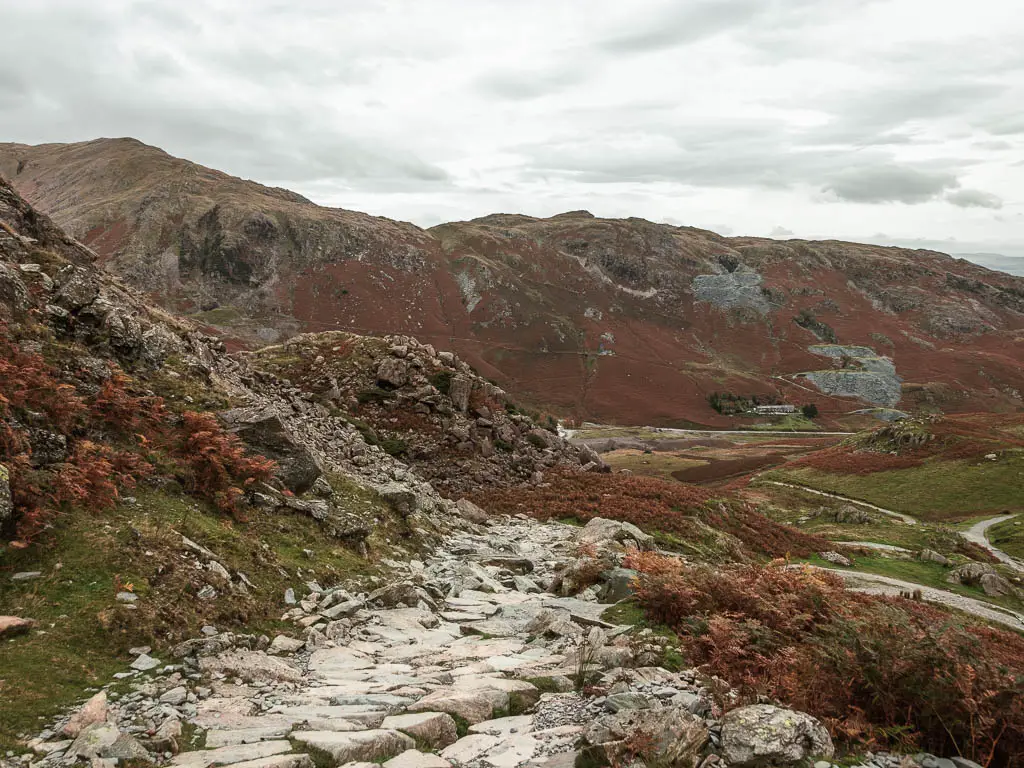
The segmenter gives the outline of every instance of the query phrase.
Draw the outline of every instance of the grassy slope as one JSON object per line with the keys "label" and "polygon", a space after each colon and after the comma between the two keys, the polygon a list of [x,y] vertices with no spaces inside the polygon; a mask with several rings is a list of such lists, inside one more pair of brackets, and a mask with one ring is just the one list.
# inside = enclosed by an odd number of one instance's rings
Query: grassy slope
{"label": "grassy slope", "polygon": [[792,482],[866,501],[889,509],[914,515],[924,520],[957,520],[978,515],[1024,510],[1024,450],[1007,451],[998,461],[929,461],[918,467],[859,475],[846,475],[805,468],[778,470],[765,474],[766,478]]}
{"label": "grassy slope", "polygon": [[[875,513],[870,523],[837,523],[824,514],[815,516],[816,510],[841,508],[845,503],[812,495],[798,490],[773,486],[756,486],[754,491],[771,497],[771,503],[761,508],[771,518],[836,542],[872,542],[902,547],[914,553],[926,548],[939,552],[957,563],[966,562],[971,554],[978,556],[952,526],[925,522],[910,526]],[[868,554],[853,556],[855,570],[891,577],[930,587],[946,590],[1019,611],[1024,609],[1024,602],[1011,598],[1002,599],[989,597],[979,588],[948,583],[946,579],[949,569],[937,563],[917,560],[907,554],[873,551]],[[842,571],[849,569],[831,564],[815,555],[807,560],[813,564]]]}
{"label": "grassy slope", "polygon": [[[40,728],[42,720],[79,698],[85,688],[109,681],[111,673],[124,670],[130,660],[126,650],[134,645],[150,644],[164,661],[170,661],[165,651],[177,640],[196,635],[203,624],[252,633],[286,629],[277,620],[284,609],[283,591],[319,577],[326,586],[372,574],[374,565],[325,535],[316,521],[302,515],[254,510],[245,524],[232,521],[189,498],[164,491],[139,492],[135,504],[127,503],[100,515],[74,509],[38,544],[25,551],[0,550],[0,611],[38,620],[38,630],[4,643],[0,659],[0,749],[14,748],[16,733]],[[247,596],[234,595],[225,587],[214,601],[200,601],[194,594],[203,581],[175,530],[210,549],[230,572],[242,571],[258,587]],[[345,505],[385,520],[390,514],[385,505],[367,492],[335,477],[332,481]],[[115,593],[129,583],[140,598],[134,611],[115,601]],[[29,570],[43,572],[41,579],[12,583],[7,574]]]}
{"label": "grassy slope", "polygon": [[752,488],[759,496],[768,496],[771,501],[765,512],[774,519],[834,541],[845,542],[871,542],[896,546],[915,551],[927,548],[951,557],[967,553],[964,540],[952,525],[924,522],[917,525],[907,525],[879,513],[871,513],[872,521],[868,523],[837,523],[826,514],[815,514],[820,511],[837,509],[847,506],[845,502],[811,494],[797,489],[755,484]]}
{"label": "grassy slope", "polygon": [[749,425],[741,424],[739,428],[763,431],[805,431],[812,432],[821,430],[820,426],[800,413],[770,418],[765,422],[755,423]]}
{"label": "grassy slope", "polygon": [[1024,559],[1024,516],[1019,516],[989,528],[987,534],[989,541],[996,547],[1014,557]]}

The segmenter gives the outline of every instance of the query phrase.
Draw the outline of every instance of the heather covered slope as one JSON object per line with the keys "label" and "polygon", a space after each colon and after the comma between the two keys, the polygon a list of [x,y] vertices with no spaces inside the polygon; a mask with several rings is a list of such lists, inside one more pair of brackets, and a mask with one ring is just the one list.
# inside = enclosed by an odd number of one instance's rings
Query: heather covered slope
{"label": "heather covered slope", "polygon": [[30,199],[94,249],[109,269],[232,340],[257,346],[303,331],[345,330],[368,334],[407,333],[459,355],[523,402],[587,419],[629,424],[699,424],[742,427],[743,419],[721,415],[708,407],[707,396],[716,391],[816,404],[828,424],[861,408],[938,409],[945,411],[1018,411],[1024,386],[1024,280],[933,252],[844,243],[721,237],[705,230],[656,224],[639,219],[605,220],[578,211],[544,219],[504,214],[422,230],[412,225],[315,205],[295,194],[240,180],[178,159],[128,138],[69,145],[0,145],[0,169]]}

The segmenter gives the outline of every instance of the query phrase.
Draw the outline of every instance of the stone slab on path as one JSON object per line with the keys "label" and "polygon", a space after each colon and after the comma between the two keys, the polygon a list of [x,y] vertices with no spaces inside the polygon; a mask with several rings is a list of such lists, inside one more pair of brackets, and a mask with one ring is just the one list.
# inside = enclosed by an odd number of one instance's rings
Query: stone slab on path
{"label": "stone slab on path", "polygon": [[426,746],[432,749],[443,748],[455,742],[458,738],[456,721],[447,713],[439,712],[419,712],[390,716],[381,723],[382,728],[402,731],[415,739],[418,745]]}
{"label": "stone slab on path", "polygon": [[183,753],[171,759],[171,765],[187,768],[207,768],[211,766],[228,765],[265,758],[276,755],[292,752],[292,744],[286,740],[271,741],[243,744]]}
{"label": "stone slab on path", "polygon": [[407,751],[383,763],[384,768],[450,768],[451,763],[437,755],[429,753],[424,753],[417,750],[407,750]]}
{"label": "stone slab on path", "polygon": [[459,691],[451,689],[443,689],[434,692],[421,699],[408,709],[412,712],[437,711],[460,717],[470,724],[474,724],[490,719],[496,709],[506,709],[509,701],[508,693],[492,689],[472,691]]}
{"label": "stone slab on path", "polygon": [[325,731],[296,732],[292,734],[293,740],[329,756],[337,767],[353,761],[381,762],[387,760],[415,747],[414,739],[396,730],[372,729],[364,731],[344,733]]}

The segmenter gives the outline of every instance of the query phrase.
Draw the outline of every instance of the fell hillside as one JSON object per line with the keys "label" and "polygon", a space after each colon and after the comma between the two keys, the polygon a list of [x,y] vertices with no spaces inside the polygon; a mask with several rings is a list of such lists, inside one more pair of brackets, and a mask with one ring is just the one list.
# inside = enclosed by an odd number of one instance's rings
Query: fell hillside
{"label": "fell hillside", "polygon": [[[410,561],[482,513],[450,489],[448,499],[373,436],[340,399],[299,386],[304,366],[286,367],[274,356],[276,373],[226,352],[223,343],[162,309],[148,305],[119,280],[96,267],[91,251],[64,233],[0,179],[0,637],[0,746],[24,746],[16,737],[125,665],[128,648],[145,644],[164,649],[213,625],[234,645],[256,647],[258,634],[279,629],[286,591],[319,580],[340,590],[374,588],[389,563]],[[489,481],[499,486],[543,481],[541,469],[602,470],[601,461],[547,431],[543,447],[527,439],[539,427],[526,415],[492,414],[507,442],[499,462],[476,441],[460,448],[462,459],[486,468]],[[496,396],[495,387],[464,368],[453,372],[466,403],[435,392],[433,402],[447,414],[431,424],[430,435],[443,441],[450,431],[485,436],[477,415],[463,413],[484,391]],[[364,371],[369,384],[396,402],[419,374],[410,372],[402,382],[382,378],[376,361]],[[405,346],[433,366],[458,363],[450,353],[425,354],[425,346],[408,339]],[[416,401],[423,422],[433,413],[423,397]],[[349,337],[350,344],[377,345],[379,340]],[[350,377],[363,370],[349,359]],[[415,429],[405,429],[405,438],[415,444]]]}
{"label": "fell hillside", "polygon": [[[139,293],[92,263],[96,255],[63,232],[0,179],[0,721],[1,768],[86,764],[335,768],[360,760],[507,764],[595,755],[676,754],[678,766],[747,765],[750,748],[794,765],[841,753],[843,765],[879,766],[863,749],[966,755],[1009,767],[1024,741],[1020,683],[1024,641],[979,620],[1010,626],[1013,616],[971,599],[967,617],[899,597],[880,599],[848,592],[834,575],[789,568],[785,557],[845,556],[824,538],[775,522],[730,492],[611,472],[589,447],[573,447],[455,354],[407,336],[370,338],[344,333],[308,334],[253,352],[228,353],[222,341],[138,297]],[[783,745],[747,724],[751,713],[777,730],[803,724]],[[764,704],[794,702],[811,714]]]}
{"label": "fell hillside", "polygon": [[412,225],[320,206],[284,190],[269,188],[180,160],[131,139],[100,140],[78,144],[30,146],[0,143],[0,169],[24,195],[97,252],[101,264],[167,307],[184,312],[232,345],[263,346],[302,332],[337,330],[376,335],[404,333],[453,352],[524,403],[583,419],[630,424],[744,426],[744,417],[716,412],[707,402],[714,392],[817,407],[825,424],[849,419],[857,411],[1020,411],[1024,386],[1024,280],[935,252],[846,243],[735,237],[634,219],[606,220],[578,211],[545,219],[504,214],[422,230]]}
{"label": "fell hillside", "polygon": [[941,418],[933,417],[907,420],[850,437],[838,445],[810,453],[765,476],[770,478],[862,500],[925,520],[960,522],[983,516],[1024,513],[1024,418],[981,414],[966,414]]}

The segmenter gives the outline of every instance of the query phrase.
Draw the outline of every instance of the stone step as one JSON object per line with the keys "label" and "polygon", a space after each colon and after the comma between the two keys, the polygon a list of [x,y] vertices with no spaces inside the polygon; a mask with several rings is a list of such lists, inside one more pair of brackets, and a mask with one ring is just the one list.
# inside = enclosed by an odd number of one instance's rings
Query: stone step
{"label": "stone step", "polygon": [[283,754],[232,764],[232,768],[314,768],[314,762],[308,754]]}
{"label": "stone step", "polygon": [[374,729],[365,731],[348,733],[324,731],[293,732],[292,739],[329,757],[335,766],[339,766],[352,761],[382,762],[415,747],[415,742],[410,736],[395,730]]}
{"label": "stone step", "polygon": [[436,749],[446,747],[457,740],[457,723],[448,713],[427,711],[390,716],[382,722],[381,727],[385,729],[399,730],[414,738],[418,745]]}
{"label": "stone step", "polygon": [[172,758],[171,764],[185,768],[207,768],[211,766],[219,766],[251,761],[285,753],[292,752],[292,744],[286,740],[274,740],[228,746],[182,753]]}
{"label": "stone step", "polygon": [[426,753],[414,749],[408,750],[397,756],[383,763],[384,768],[450,768],[451,764],[436,754]]}
{"label": "stone step", "polygon": [[207,749],[211,749],[287,738],[294,725],[290,723],[286,725],[272,725],[261,727],[221,730],[212,729],[207,731],[205,744]]}

